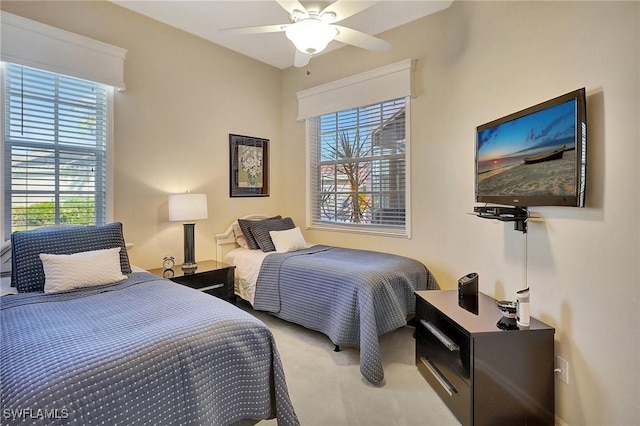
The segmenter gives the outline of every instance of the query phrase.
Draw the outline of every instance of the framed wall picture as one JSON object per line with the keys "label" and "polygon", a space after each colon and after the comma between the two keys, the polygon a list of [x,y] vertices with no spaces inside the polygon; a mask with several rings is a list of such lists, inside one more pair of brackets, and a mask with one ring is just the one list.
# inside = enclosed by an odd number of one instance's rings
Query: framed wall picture
{"label": "framed wall picture", "polygon": [[230,160],[230,197],[269,196],[269,164],[268,160],[269,154],[268,148],[269,140],[254,137],[231,134],[229,136]]}

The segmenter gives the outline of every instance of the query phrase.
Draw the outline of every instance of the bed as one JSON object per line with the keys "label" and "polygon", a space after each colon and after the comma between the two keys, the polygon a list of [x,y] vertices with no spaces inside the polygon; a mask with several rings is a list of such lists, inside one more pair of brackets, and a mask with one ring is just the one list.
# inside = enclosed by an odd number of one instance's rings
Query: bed
{"label": "bed", "polygon": [[[236,267],[235,294],[252,304],[254,309],[266,311],[280,318],[320,332],[328,336],[337,348],[347,346],[360,348],[360,370],[365,379],[374,384],[382,384],[384,374],[378,338],[383,334],[403,326],[415,311],[415,290],[439,289],[436,279],[422,263],[406,257],[370,251],[308,244],[289,218],[284,218],[255,214],[240,218],[221,233],[216,235],[217,257]],[[262,240],[268,242],[268,235],[275,250],[258,250],[245,243],[251,234],[261,235]],[[288,219],[288,223],[277,222]]]}
{"label": "bed", "polygon": [[[31,231],[27,238],[12,239],[12,260],[12,281],[20,293],[1,296],[0,301],[0,322],[1,332],[0,365],[2,424],[100,424],[119,425],[142,424],[182,424],[203,425],[253,424],[263,419],[276,418],[279,425],[299,425],[289,397],[283,369],[273,335],[263,322],[229,303],[129,266],[127,255],[120,257],[123,242],[121,224],[109,224],[104,227],[87,227],[43,232]],[[93,270],[87,286],[73,276],[77,273],[72,266],[77,257],[111,250],[119,257],[110,252],[110,264],[103,259],[100,267],[85,256],[81,263]],[[63,262],[64,282],[72,283],[71,288],[50,292],[56,277],[49,260],[39,253],[56,254],[56,261]],[[122,277],[116,282],[93,282],[91,277],[100,276],[99,270],[113,269],[113,261]],[[34,252],[41,259],[40,271],[33,273],[24,269],[33,259]],[[25,278],[45,274],[44,290]],[[104,245],[105,241],[112,248],[96,249],[95,244]],[[93,243],[86,243],[97,232],[98,236]]]}

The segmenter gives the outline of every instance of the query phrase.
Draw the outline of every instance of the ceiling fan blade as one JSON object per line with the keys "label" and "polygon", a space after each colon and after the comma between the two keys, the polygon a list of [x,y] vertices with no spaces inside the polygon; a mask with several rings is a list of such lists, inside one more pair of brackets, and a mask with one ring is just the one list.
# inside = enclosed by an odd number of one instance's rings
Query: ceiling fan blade
{"label": "ceiling fan blade", "polygon": [[228,34],[250,34],[269,33],[285,31],[289,24],[278,24],[274,25],[257,26],[249,27],[243,27],[235,28],[219,29],[218,32]]}
{"label": "ceiling fan blade", "polygon": [[335,38],[337,41],[370,50],[383,51],[389,50],[392,46],[389,42],[362,32],[349,28],[337,25],[331,25],[338,29],[339,33]]}
{"label": "ceiling fan blade", "polygon": [[307,14],[307,11],[305,7],[297,0],[276,0],[279,5],[283,8],[292,16],[293,16],[295,11],[297,10],[306,14]]}
{"label": "ceiling fan blade", "polygon": [[341,0],[337,0],[328,6],[320,12],[320,15],[327,12],[334,13],[336,17],[333,22],[338,22],[358,13],[378,3],[377,1],[363,1]]}
{"label": "ceiling fan blade", "polygon": [[299,68],[302,67],[306,66],[309,62],[311,58],[311,55],[306,54],[302,52],[295,48],[294,66]]}

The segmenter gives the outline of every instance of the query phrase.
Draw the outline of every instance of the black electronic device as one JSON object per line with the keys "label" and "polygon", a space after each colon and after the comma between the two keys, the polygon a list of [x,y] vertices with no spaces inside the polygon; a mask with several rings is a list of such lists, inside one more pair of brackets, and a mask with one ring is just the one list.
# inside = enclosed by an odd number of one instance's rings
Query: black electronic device
{"label": "black electronic device", "polygon": [[474,206],[474,212],[481,216],[502,217],[527,218],[528,217],[528,213],[526,209],[518,207],[489,206]]}
{"label": "black electronic device", "polygon": [[477,294],[472,296],[467,296],[459,298],[458,303],[460,307],[473,314],[478,315],[479,313],[479,299]]}
{"label": "black electronic device", "polygon": [[565,206],[584,207],[585,201],[587,131],[585,88],[582,88],[479,126],[476,130],[476,156],[475,195],[477,202],[493,203],[508,206]]}
{"label": "black electronic device", "polygon": [[477,297],[478,293],[478,274],[474,272],[466,275],[462,277],[458,280],[458,296],[460,300],[466,297]]}
{"label": "black electronic device", "polygon": [[529,217],[528,208],[516,207],[486,206],[474,206],[474,212],[478,217],[488,219],[494,219],[505,222],[514,222],[514,229],[525,233],[527,229],[526,223]]}

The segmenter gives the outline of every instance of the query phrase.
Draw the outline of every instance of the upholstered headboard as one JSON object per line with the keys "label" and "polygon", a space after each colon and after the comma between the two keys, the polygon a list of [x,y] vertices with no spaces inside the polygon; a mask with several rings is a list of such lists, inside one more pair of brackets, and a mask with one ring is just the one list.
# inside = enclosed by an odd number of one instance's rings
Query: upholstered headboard
{"label": "upholstered headboard", "polygon": [[[233,228],[233,224],[237,221],[235,221],[229,225],[224,232],[215,235],[216,245],[216,259],[221,262],[224,261],[224,256],[230,251],[234,249],[239,247],[236,242],[234,233]],[[255,220],[260,220],[265,219],[270,216],[263,214],[250,214],[240,218],[240,219]]]}
{"label": "upholstered headboard", "polygon": [[[0,277],[10,277],[12,272],[12,252],[11,241],[12,240],[8,239],[1,244],[0,245]],[[43,230],[64,229],[62,228],[77,227],[81,225],[69,224],[60,224],[58,225],[49,225],[38,228],[38,229]]]}
{"label": "upholstered headboard", "polygon": [[[0,244],[0,277],[11,277],[12,271],[12,258],[11,239],[5,241]],[[50,225],[38,228],[42,230],[53,229],[60,229],[72,227],[77,227],[81,225],[63,224],[61,225]],[[125,243],[126,249],[129,250],[133,247],[133,243]]]}

